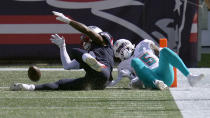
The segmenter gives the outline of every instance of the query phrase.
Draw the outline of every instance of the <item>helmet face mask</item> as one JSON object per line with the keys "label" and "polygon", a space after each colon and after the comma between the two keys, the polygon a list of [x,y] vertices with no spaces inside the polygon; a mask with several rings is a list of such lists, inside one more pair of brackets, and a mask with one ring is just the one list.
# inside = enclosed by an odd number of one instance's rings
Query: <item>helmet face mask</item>
{"label": "helmet face mask", "polygon": [[125,47],[127,48],[122,50],[123,55],[121,56],[124,56],[120,58],[123,58],[123,60],[130,58],[133,52],[133,49],[132,49],[128,47]]}
{"label": "helmet face mask", "polygon": [[87,36],[83,34],[84,35],[81,35],[80,39],[80,43],[82,47],[86,50],[89,50],[91,48],[91,44],[92,40]]}
{"label": "helmet face mask", "polygon": [[124,39],[120,39],[116,41],[114,45],[114,49],[115,57],[120,58],[122,61],[131,57],[133,53],[134,49],[135,46],[128,40]]}

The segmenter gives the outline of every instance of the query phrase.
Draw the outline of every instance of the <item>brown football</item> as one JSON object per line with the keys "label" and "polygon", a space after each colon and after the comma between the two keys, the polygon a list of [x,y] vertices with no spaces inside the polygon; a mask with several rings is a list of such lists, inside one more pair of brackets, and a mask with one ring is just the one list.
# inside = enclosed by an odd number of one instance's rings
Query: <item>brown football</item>
{"label": "brown football", "polygon": [[39,68],[35,66],[30,66],[28,69],[28,76],[30,80],[36,82],[40,80],[41,76],[41,72]]}

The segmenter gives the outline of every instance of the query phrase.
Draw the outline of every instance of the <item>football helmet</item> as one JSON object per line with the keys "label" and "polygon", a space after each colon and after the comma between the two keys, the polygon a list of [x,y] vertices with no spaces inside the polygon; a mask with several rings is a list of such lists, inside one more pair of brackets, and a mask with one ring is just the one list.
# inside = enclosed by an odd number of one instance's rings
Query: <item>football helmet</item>
{"label": "football helmet", "polygon": [[87,27],[97,33],[99,33],[103,32],[99,27],[95,26],[89,26]]}
{"label": "football helmet", "polygon": [[[92,40],[87,36],[84,34],[80,37],[82,47],[86,50],[89,50],[91,48],[91,44]],[[97,33],[99,33],[103,32],[99,27],[95,26],[89,26],[87,27]]]}
{"label": "football helmet", "polygon": [[132,44],[129,40],[125,39],[121,39],[117,40],[114,44],[114,48],[113,46],[115,57],[120,58],[122,61],[131,57],[133,53],[135,47],[136,46]]}
{"label": "football helmet", "polygon": [[111,45],[112,47],[113,45],[113,40],[114,40],[112,36],[107,32],[103,32],[99,33],[100,35],[100,37],[101,35],[103,39],[104,39],[106,43]]}

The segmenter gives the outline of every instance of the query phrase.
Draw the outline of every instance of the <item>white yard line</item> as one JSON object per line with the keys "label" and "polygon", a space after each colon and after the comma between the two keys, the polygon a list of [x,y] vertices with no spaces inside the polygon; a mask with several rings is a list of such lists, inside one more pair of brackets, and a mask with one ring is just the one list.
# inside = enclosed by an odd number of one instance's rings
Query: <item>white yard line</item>
{"label": "white yard line", "polygon": [[[27,68],[0,68],[0,71],[26,71],[29,69]],[[70,70],[65,70],[62,68],[40,68],[41,71],[68,71]],[[85,71],[82,69],[73,69],[70,71]],[[112,70],[116,71],[118,69],[115,68]]]}
{"label": "white yard line", "polygon": [[[29,69],[27,68],[0,68],[0,71],[26,71]],[[41,71],[67,71],[69,70],[65,70],[62,68],[40,68]],[[81,71],[84,69],[80,69],[78,70],[70,70],[73,71]]]}
{"label": "white yard line", "polygon": [[58,107],[54,106],[50,107],[40,107],[42,106],[36,107],[18,107],[20,106],[16,107],[12,106],[13,107],[0,107],[0,109],[97,109],[100,107],[83,107],[85,106],[81,107],[71,107],[73,106],[65,107]]}

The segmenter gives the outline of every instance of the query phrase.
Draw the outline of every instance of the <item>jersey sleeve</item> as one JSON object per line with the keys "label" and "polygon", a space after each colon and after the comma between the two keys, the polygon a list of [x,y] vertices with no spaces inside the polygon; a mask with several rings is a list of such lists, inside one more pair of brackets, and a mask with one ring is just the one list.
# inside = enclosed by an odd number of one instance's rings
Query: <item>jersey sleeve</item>
{"label": "jersey sleeve", "polygon": [[113,37],[107,32],[102,32],[100,33],[99,33],[102,37],[106,44],[107,44],[112,47],[113,45]]}
{"label": "jersey sleeve", "polygon": [[144,40],[137,44],[136,48],[135,49],[134,55],[139,56],[139,53],[143,50],[145,50],[142,48],[151,49],[150,45],[155,45],[155,44],[152,40],[146,39],[144,39]]}

